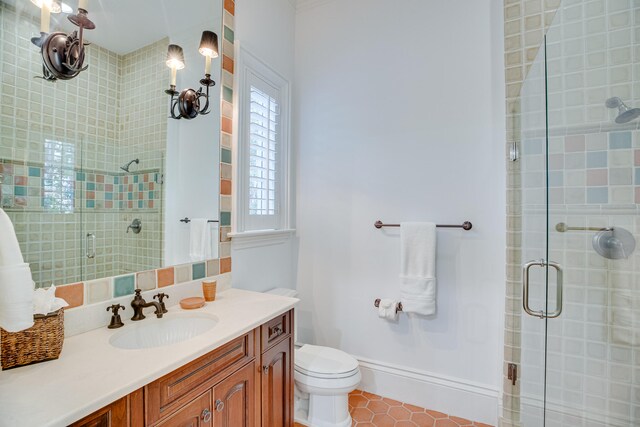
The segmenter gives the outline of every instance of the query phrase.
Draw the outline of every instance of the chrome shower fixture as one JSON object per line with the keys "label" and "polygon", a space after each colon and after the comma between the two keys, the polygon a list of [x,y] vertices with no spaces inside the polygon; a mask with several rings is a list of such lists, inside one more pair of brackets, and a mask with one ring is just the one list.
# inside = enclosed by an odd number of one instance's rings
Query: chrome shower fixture
{"label": "chrome shower fixture", "polygon": [[132,160],[126,164],[120,167],[120,169],[121,169],[128,173],[130,172],[130,165],[134,163],[139,164],[139,159],[137,158],[133,160]]}
{"label": "chrome shower fixture", "polygon": [[621,124],[627,123],[639,117],[640,117],[640,108],[630,108],[618,97],[613,97],[606,100],[606,106],[611,109],[616,108],[618,109],[618,114],[615,120],[616,123]]}

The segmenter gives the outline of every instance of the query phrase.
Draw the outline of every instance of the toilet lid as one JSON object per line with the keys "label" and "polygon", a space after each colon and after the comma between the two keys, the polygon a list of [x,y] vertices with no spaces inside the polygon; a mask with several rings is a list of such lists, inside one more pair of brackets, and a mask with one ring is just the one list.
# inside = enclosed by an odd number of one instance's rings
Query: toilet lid
{"label": "toilet lid", "polygon": [[327,347],[310,345],[306,344],[295,352],[295,368],[298,372],[312,376],[331,378],[340,378],[351,375],[358,370],[358,362],[356,359],[344,352],[336,349]]}

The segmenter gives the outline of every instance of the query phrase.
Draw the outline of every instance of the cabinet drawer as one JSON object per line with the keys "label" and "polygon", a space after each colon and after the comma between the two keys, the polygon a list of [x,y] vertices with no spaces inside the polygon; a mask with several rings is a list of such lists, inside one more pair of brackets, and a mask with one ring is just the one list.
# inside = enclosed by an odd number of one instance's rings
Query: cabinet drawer
{"label": "cabinet drawer", "polygon": [[232,341],[222,346],[202,357],[153,382],[145,387],[146,417],[148,426],[153,424],[162,418],[168,415],[242,366],[248,362],[255,356],[254,330],[247,334]]}
{"label": "cabinet drawer", "polygon": [[291,333],[291,311],[282,314],[267,322],[261,326],[262,346],[261,352],[264,352],[283,338]]}

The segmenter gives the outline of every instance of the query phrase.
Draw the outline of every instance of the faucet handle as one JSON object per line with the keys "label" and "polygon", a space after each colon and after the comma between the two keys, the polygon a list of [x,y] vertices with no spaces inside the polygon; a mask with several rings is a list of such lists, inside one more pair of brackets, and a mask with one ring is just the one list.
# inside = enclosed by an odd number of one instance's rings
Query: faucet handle
{"label": "faucet handle", "polygon": [[108,326],[109,329],[113,329],[118,328],[124,326],[124,325],[118,312],[121,308],[124,311],[125,307],[119,304],[115,304],[106,308],[106,311],[112,311],[112,315],[110,323]]}
{"label": "faucet handle", "polygon": [[122,305],[118,304],[114,304],[106,308],[106,311],[110,311],[111,310],[113,315],[116,316],[117,316],[120,309],[125,310],[125,307]]}
{"label": "faucet handle", "polygon": [[142,290],[140,289],[135,289],[135,293],[134,298],[139,299],[137,298],[142,298],[141,295]]}
{"label": "faucet handle", "polygon": [[166,294],[161,292],[153,296],[153,299],[155,299],[157,298],[160,303],[162,303],[164,298],[165,298],[169,299],[169,295]]}
{"label": "faucet handle", "polygon": [[163,298],[169,298],[169,295],[166,294],[161,292],[153,296],[153,299],[158,299],[158,303],[159,302],[163,313],[167,313],[168,311],[163,300],[165,299]]}

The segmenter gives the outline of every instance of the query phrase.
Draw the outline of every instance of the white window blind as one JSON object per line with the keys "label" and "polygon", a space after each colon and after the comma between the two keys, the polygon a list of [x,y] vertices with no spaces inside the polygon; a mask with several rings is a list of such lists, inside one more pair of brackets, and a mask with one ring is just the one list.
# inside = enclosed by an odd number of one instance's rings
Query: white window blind
{"label": "white window blind", "polygon": [[238,155],[237,168],[238,196],[235,201],[237,214],[234,225],[234,233],[252,235],[277,232],[289,229],[289,188],[287,183],[289,178],[289,149],[288,134],[289,112],[289,82],[258,58],[241,48],[239,58],[239,77],[240,81],[238,95],[239,116],[238,129]]}
{"label": "white window blind", "polygon": [[278,201],[279,167],[279,160],[278,156],[279,142],[280,109],[278,99],[267,93],[263,88],[250,84],[250,115],[249,138],[249,177],[248,212],[250,216],[274,216],[278,214],[279,206]]}

